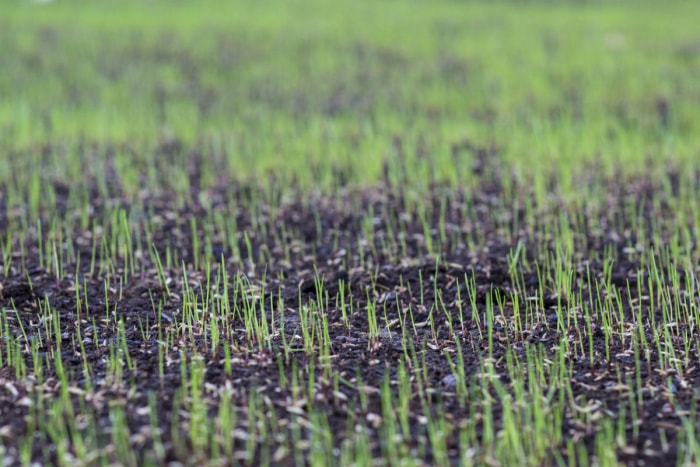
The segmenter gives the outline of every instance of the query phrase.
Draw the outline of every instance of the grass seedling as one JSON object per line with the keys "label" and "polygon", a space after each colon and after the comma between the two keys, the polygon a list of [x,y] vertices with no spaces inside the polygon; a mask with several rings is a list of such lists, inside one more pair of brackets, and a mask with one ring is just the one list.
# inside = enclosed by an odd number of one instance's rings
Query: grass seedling
{"label": "grass seedling", "polygon": [[[694,76],[697,54],[692,41],[700,6],[687,2],[639,5],[633,23],[622,5],[550,8],[537,2],[515,9],[484,3],[357,7],[306,0],[292,7],[275,0],[251,7],[239,1],[221,2],[208,11],[154,0],[147,8],[131,3],[107,20],[88,7],[7,5],[0,16],[0,43],[13,52],[0,58],[0,147],[0,355],[3,393],[0,399],[0,455],[8,464],[153,465],[165,463],[240,464],[544,465],[695,462],[699,456],[694,390],[698,313],[698,259],[697,149],[700,143]],[[327,28],[297,12],[321,8]]]}

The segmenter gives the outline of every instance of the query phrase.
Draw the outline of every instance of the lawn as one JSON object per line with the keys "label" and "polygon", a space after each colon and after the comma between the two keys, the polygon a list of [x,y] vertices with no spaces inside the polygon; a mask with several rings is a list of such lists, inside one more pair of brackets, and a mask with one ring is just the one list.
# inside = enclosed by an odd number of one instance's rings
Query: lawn
{"label": "lawn", "polygon": [[699,2],[605,1],[567,2],[241,0],[196,2],[68,1],[0,3],[0,331],[0,455],[3,465],[270,465],[690,465],[700,462],[699,413],[700,275],[700,43]]}

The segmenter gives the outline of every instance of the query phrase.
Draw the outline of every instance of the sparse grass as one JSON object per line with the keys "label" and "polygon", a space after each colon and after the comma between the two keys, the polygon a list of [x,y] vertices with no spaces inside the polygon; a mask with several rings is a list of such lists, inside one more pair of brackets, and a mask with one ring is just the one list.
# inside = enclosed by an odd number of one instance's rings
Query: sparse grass
{"label": "sparse grass", "polygon": [[0,455],[6,463],[162,465],[173,460],[202,465],[330,464],[355,465],[614,465],[634,462],[692,464],[698,462],[697,368],[698,350],[698,156],[700,151],[698,7],[693,2],[549,4],[319,2],[298,0],[281,2],[207,2],[207,7],[157,2],[71,2],[2,4],[0,14],[0,96],[0,233]]}

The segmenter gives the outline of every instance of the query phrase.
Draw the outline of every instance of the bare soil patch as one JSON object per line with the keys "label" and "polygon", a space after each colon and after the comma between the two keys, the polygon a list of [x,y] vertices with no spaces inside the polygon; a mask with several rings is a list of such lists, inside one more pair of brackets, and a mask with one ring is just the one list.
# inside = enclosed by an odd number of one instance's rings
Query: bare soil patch
{"label": "bare soil patch", "polygon": [[[549,359],[567,341],[570,348],[562,362],[571,374],[569,387],[542,387],[550,401],[564,401],[560,437],[552,442],[549,462],[572,460],[566,443],[582,444],[593,452],[601,416],[621,420],[616,458],[625,464],[670,465],[677,461],[681,416],[695,409],[698,372],[692,364],[686,373],[660,368],[658,350],[679,359],[697,359],[697,348],[684,346],[682,336],[695,332],[696,322],[666,322],[652,298],[660,291],[649,289],[649,262],[640,262],[643,255],[660,251],[673,223],[657,185],[645,178],[609,181],[607,203],[567,212],[555,200],[529,216],[522,202],[506,199],[499,182],[475,192],[430,188],[419,203],[388,184],[362,191],[342,190],[335,196],[293,197],[274,207],[261,201],[254,210],[247,208],[252,198],[265,199],[253,186],[231,185],[199,195],[177,208],[167,195],[145,201],[154,246],[164,260],[169,251],[178,255],[164,271],[169,283],[165,290],[155,264],[131,271],[122,256],[110,271],[91,266],[93,232],[76,228],[70,245],[80,254],[81,264],[67,264],[61,278],[41,266],[34,241],[26,243],[24,270],[13,267],[1,283],[0,306],[5,316],[1,348],[6,359],[11,340],[27,361],[27,374],[19,374],[3,361],[0,377],[0,438],[9,456],[18,455],[18,442],[36,428],[31,416],[40,408],[48,412],[62,390],[56,372],[57,345],[68,377],[74,413],[54,414],[79,419],[84,411],[95,415],[82,428],[95,431],[107,457],[120,455],[113,437],[114,405],[122,406],[126,419],[128,445],[138,461],[199,463],[208,455],[189,438],[193,424],[215,419],[221,410],[221,391],[229,390],[229,410],[237,414],[235,426],[220,435],[234,439],[231,462],[291,464],[308,461],[312,413],[324,413],[337,449],[353,430],[366,429],[374,457],[386,457],[381,385],[399,386],[398,364],[405,356],[412,391],[407,406],[410,433],[399,442],[427,463],[437,462],[427,444],[430,414],[439,411],[454,428],[472,423],[478,439],[484,429],[480,402],[490,397],[496,431],[501,427],[507,410],[483,366],[487,361],[501,387],[513,392],[508,351],[526,360],[533,349],[542,353],[545,375],[561,369]],[[257,300],[260,320],[270,329],[270,342],[258,342],[241,314],[233,313],[213,347],[211,328],[183,318],[185,294],[225,293],[212,287],[222,268],[245,288],[227,290],[231,310],[244,308],[247,300]],[[330,360],[322,362],[305,349],[299,308],[306,305],[329,321]],[[605,323],[588,317],[583,305],[596,293],[614,299],[623,332],[604,334]],[[558,216],[574,230],[572,254],[563,259],[553,236],[526,222]],[[207,419],[191,419],[185,407],[192,403],[181,383],[199,362],[203,364],[202,391]],[[35,434],[30,459],[46,464],[58,461],[58,452],[78,450],[69,437],[63,448],[45,434]],[[558,260],[572,262],[569,295],[563,295],[539,265]],[[238,245],[205,233],[216,211],[227,221],[235,214]],[[697,282],[669,263],[656,265],[670,288],[678,282],[695,288]],[[459,429],[446,430],[445,445],[450,463],[460,460]],[[93,198],[94,219],[117,202],[130,214],[132,205],[117,196],[112,200]],[[463,357],[467,400],[461,399],[453,365],[459,351]],[[47,306],[60,316],[61,343],[42,320]],[[110,365],[113,351],[124,343],[131,362],[123,358],[119,379]],[[634,355],[629,332],[648,341],[652,356]],[[263,414],[268,426],[250,426],[250,410]],[[68,188],[58,191],[57,208],[70,205]],[[377,329],[368,322],[367,307],[376,306]],[[661,349],[660,329],[677,347]],[[3,237],[12,212],[0,212]],[[40,378],[33,372],[35,358],[41,359],[43,372]],[[154,454],[155,430],[164,452]],[[498,310],[492,323],[487,319],[487,307]],[[530,318],[517,317],[529,302]],[[663,226],[652,234],[642,230],[651,225]],[[311,384],[313,401],[303,395]],[[99,248],[94,262],[105,261]],[[33,354],[32,339],[42,340]],[[690,298],[679,306],[696,307]],[[149,264],[146,251],[141,251],[143,264]],[[523,255],[511,266],[516,251]]]}

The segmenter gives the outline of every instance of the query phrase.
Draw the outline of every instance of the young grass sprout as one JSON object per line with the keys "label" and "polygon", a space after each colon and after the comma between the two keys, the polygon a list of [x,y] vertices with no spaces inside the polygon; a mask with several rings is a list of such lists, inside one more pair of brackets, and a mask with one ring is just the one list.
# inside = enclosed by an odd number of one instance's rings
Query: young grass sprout
{"label": "young grass sprout", "polygon": [[[585,8],[534,2],[515,7],[485,2],[390,5],[306,0],[290,5],[279,0],[253,5],[215,0],[209,9],[155,0],[148,7],[129,1],[113,16],[88,6],[8,4],[0,17],[0,42],[8,52],[0,58],[0,149],[0,456],[5,464],[158,465],[171,462],[216,465],[540,465],[697,464],[700,460],[697,390],[700,312],[697,186],[699,182],[698,46],[692,41],[700,6],[693,2],[636,5],[632,22],[625,5],[592,3]],[[322,24],[299,11],[323,11]]]}

